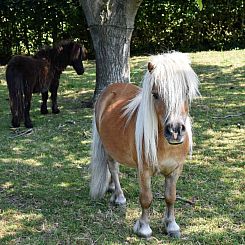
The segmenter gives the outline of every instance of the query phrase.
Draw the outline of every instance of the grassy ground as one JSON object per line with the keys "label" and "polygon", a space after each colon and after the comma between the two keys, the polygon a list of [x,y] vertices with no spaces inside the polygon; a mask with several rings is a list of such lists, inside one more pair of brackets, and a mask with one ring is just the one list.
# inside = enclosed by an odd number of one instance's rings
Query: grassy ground
{"label": "grassy ground", "polygon": [[[223,52],[204,52],[191,54],[194,68],[200,78],[201,84],[200,89],[202,97],[193,103],[191,112],[194,122],[194,151],[192,160],[188,159],[185,165],[183,173],[178,182],[177,191],[182,198],[195,200],[196,204],[192,206],[179,200],[176,204],[176,218],[182,230],[181,240],[170,239],[164,234],[161,222],[165,204],[158,194],[163,190],[163,178],[159,176],[153,179],[154,200],[151,210],[151,224],[153,231],[153,236],[150,240],[140,239],[132,232],[132,227],[140,213],[136,173],[134,169],[121,168],[122,185],[128,202],[126,208],[113,207],[108,204],[109,198],[108,194],[103,200],[96,202],[90,201],[88,188],[89,178],[88,169],[90,154],[92,109],[81,108],[81,102],[92,96],[95,80],[95,66],[93,62],[85,62],[86,73],[82,76],[77,76],[71,69],[67,69],[62,76],[58,99],[62,112],[58,115],[49,114],[45,116],[39,114],[40,96],[34,95],[31,114],[35,126],[33,133],[23,136],[17,136],[10,128],[10,114],[7,89],[4,76],[5,68],[0,66],[0,210],[0,244],[165,244],[245,244],[245,229],[244,225],[245,211],[244,183],[245,175],[244,167],[245,159],[245,115],[226,117],[228,115],[238,115],[245,112],[245,50]],[[132,71],[132,83],[139,83],[148,57],[135,57],[131,59]]]}

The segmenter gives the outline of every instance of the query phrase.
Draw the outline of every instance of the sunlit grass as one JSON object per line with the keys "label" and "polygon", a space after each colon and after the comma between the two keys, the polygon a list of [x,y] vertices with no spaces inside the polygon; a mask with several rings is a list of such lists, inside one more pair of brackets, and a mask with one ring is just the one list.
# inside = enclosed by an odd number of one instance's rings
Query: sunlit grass
{"label": "sunlit grass", "polygon": [[[89,170],[91,135],[92,109],[82,108],[82,102],[92,97],[95,84],[95,62],[85,62],[85,74],[78,77],[71,68],[66,69],[61,78],[58,99],[61,110],[59,115],[49,114],[45,116],[39,113],[40,95],[33,95],[31,114],[34,123],[34,131],[30,134],[18,137],[10,128],[10,115],[8,95],[4,72],[6,67],[0,67],[0,134],[1,138],[0,147],[0,244],[193,244],[245,244],[244,210],[245,202],[245,173],[244,169],[245,157],[245,118],[244,114],[245,102],[245,49],[224,52],[209,52],[191,53],[192,64],[200,79],[200,91],[202,96],[193,102],[191,112],[193,120],[194,148],[192,159],[187,160],[177,186],[177,194],[187,200],[195,199],[195,207],[178,200],[176,204],[176,219],[181,228],[182,236],[181,240],[171,239],[165,235],[161,220],[164,212],[164,200],[158,196],[163,195],[164,181],[161,176],[154,177],[152,186],[154,198],[151,209],[151,222],[153,237],[148,241],[137,237],[133,232],[132,228],[141,211],[138,200],[139,191],[136,171],[125,167],[121,167],[121,180],[127,201],[127,207],[122,208],[109,205],[109,194],[102,200],[95,202],[89,198]],[[131,58],[131,82],[139,85],[147,65],[148,58],[144,56]]]}

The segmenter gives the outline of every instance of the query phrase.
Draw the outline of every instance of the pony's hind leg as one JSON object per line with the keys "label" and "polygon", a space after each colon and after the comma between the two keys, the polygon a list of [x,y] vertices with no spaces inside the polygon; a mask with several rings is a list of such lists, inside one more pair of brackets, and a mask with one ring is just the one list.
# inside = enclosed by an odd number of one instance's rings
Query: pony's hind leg
{"label": "pony's hind leg", "polygon": [[18,117],[17,116],[13,116],[12,118],[11,125],[12,123],[12,127],[16,128],[20,127],[20,121]]}
{"label": "pony's hind leg", "polygon": [[111,176],[111,173],[110,175],[110,179],[107,191],[113,193],[115,192],[115,184]]}
{"label": "pony's hind leg", "polygon": [[166,210],[164,219],[164,223],[167,234],[171,237],[179,238],[180,236],[180,228],[176,222],[175,219],[174,208],[174,204],[176,200],[176,185],[179,175],[179,173],[180,169],[176,169],[175,171],[165,178],[165,194]]}
{"label": "pony's hind leg", "polygon": [[[119,164],[114,160],[110,157],[107,158],[109,158],[108,161],[109,170],[111,174],[111,182],[109,188],[114,189],[114,191],[111,197],[110,201],[115,204],[120,205],[124,205],[126,202],[126,198],[125,198],[122,190],[121,187],[119,179]],[[115,190],[113,187],[113,182],[115,186]]]}
{"label": "pony's hind leg", "polygon": [[142,209],[142,213],[140,218],[136,223],[134,226],[134,232],[138,235],[142,237],[149,237],[152,235],[152,231],[149,224],[149,209],[153,198],[151,190],[151,174],[149,170],[145,170],[139,173],[140,183],[140,202]]}
{"label": "pony's hind leg", "polygon": [[24,123],[27,128],[33,128],[33,126],[32,122],[30,118],[30,114],[29,113],[31,105],[32,93],[30,92],[26,93],[25,92],[24,101]]}
{"label": "pony's hind leg", "polygon": [[40,109],[41,113],[42,114],[48,114],[47,104],[48,96],[48,91],[44,92],[42,94],[42,98],[41,111]]}

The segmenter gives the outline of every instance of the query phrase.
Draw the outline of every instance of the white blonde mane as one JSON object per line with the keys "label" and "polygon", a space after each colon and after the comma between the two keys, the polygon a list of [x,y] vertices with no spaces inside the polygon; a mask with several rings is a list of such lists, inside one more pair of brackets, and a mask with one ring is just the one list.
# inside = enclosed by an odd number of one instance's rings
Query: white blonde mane
{"label": "white blonde mane", "polygon": [[[166,111],[165,120],[170,116],[179,116],[181,107],[186,100],[190,102],[199,94],[198,87],[199,82],[196,74],[190,66],[190,61],[187,55],[179,52],[164,53],[163,55],[152,56],[151,63],[154,67],[151,72],[147,71],[142,82],[143,87],[136,97],[132,99],[124,109],[124,115],[127,115],[129,121],[134,113],[137,111],[136,127],[135,132],[135,138],[136,146],[139,168],[142,168],[143,156],[148,163],[152,165],[157,165],[158,120],[155,110],[152,92],[153,87],[158,89],[159,96],[164,100]],[[187,122],[187,132],[191,141],[192,137],[191,132],[191,124]],[[143,153],[143,144],[144,146],[144,156]]]}

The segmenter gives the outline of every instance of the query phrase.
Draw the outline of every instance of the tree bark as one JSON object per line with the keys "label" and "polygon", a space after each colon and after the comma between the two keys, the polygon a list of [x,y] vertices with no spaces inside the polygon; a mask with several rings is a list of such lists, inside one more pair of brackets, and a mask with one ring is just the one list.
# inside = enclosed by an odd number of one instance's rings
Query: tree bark
{"label": "tree bark", "polygon": [[96,83],[93,100],[95,101],[100,92],[107,86],[112,83],[119,82],[130,82],[130,69],[129,65],[130,51],[130,43],[134,25],[135,17],[142,0],[80,0],[87,20],[93,42],[96,59]]}

